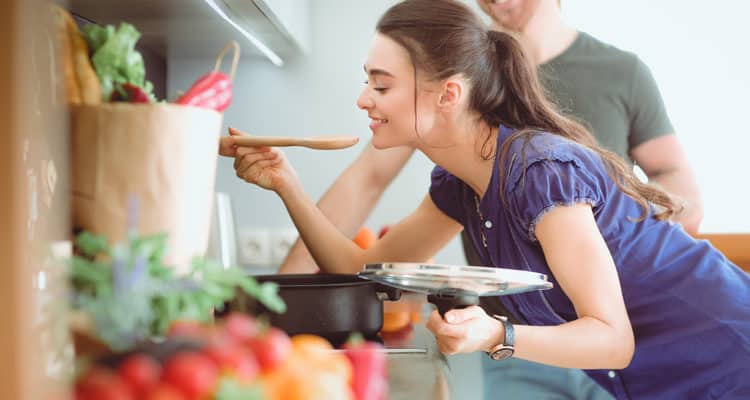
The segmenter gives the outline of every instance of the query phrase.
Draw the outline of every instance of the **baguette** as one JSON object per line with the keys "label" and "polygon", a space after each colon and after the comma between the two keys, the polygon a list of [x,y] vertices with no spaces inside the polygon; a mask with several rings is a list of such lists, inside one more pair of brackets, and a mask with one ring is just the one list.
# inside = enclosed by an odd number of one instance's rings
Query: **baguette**
{"label": "baguette", "polygon": [[60,63],[63,69],[64,87],[68,105],[77,105],[81,103],[81,94],[78,85],[72,55],[73,51],[69,35],[65,16],[67,12],[58,6],[53,5],[55,26],[59,48]]}
{"label": "baguette", "polygon": [[90,61],[88,45],[80,32],[77,25],[70,14],[66,13],[66,23],[72,49],[73,65],[75,72],[82,103],[88,105],[95,105],[102,103],[102,92],[99,80]]}
{"label": "baguette", "polygon": [[[75,86],[68,97],[71,104],[75,104],[96,105],[102,103],[102,94],[100,82],[92,66],[89,56],[89,51],[88,46],[72,16],[66,11],[60,7],[56,7],[61,20],[64,25],[64,32],[59,31],[61,36],[66,36],[62,41],[66,43],[67,55],[65,62],[70,64],[64,66],[65,70],[66,86]],[[70,76],[66,68],[72,68],[72,75],[73,81],[70,81]]]}

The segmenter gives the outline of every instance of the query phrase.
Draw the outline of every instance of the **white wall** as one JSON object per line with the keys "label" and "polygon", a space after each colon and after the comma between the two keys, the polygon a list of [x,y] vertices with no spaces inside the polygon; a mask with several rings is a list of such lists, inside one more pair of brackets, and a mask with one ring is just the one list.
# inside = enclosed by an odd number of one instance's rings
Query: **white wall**
{"label": "white wall", "polygon": [[747,153],[750,146],[750,126],[747,121],[750,89],[750,24],[746,21],[750,11],[750,2],[730,0],[718,0],[706,3],[688,2],[681,0],[638,0],[622,1],[577,0],[562,2],[564,17],[573,25],[623,49],[636,52],[650,67],[661,89],[669,115],[695,169],[705,202],[705,217],[701,228],[702,232],[750,232],[750,213],[748,209],[750,198],[750,158]]}

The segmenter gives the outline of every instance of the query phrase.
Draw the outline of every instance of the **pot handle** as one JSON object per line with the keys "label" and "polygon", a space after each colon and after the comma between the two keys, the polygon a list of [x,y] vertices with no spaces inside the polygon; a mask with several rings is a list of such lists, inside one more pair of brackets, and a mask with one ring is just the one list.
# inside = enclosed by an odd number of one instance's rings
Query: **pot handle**
{"label": "pot handle", "polygon": [[439,313],[444,318],[446,312],[450,311],[452,309],[460,309],[479,304],[479,298],[477,294],[471,293],[452,293],[450,294],[431,294],[427,296],[427,300],[436,306]]}
{"label": "pot handle", "polygon": [[387,300],[392,301],[396,301],[400,299],[402,291],[398,288],[396,288],[378,283],[376,283],[376,295],[379,300],[383,301]]}

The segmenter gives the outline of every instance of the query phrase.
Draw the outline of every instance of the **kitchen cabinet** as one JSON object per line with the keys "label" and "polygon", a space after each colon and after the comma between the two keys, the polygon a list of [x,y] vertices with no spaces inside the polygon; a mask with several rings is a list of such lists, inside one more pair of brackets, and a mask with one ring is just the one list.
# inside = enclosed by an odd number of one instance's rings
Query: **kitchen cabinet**
{"label": "kitchen cabinet", "polygon": [[731,261],[744,270],[750,272],[750,234],[744,233],[712,233],[710,234],[700,234],[695,237],[698,239],[704,239],[709,241],[712,245],[718,249]]}
{"label": "kitchen cabinet", "polygon": [[4,88],[0,106],[0,158],[3,164],[0,168],[0,187],[4,188],[0,200],[0,250],[3,265],[0,271],[0,302],[3,306],[3,322],[0,331],[0,386],[3,400],[66,399],[69,381],[73,369],[72,350],[67,331],[67,302],[66,265],[62,259],[70,254],[70,228],[67,185],[69,161],[64,103],[59,102],[58,66],[54,52],[52,26],[48,2],[40,0],[2,0],[0,4],[0,26],[4,27],[0,39],[0,87]]}
{"label": "kitchen cabinet", "polygon": [[228,40],[233,39],[241,44],[243,58],[266,58],[280,67],[288,59],[304,53],[309,49],[308,18],[308,0],[133,0],[125,2],[113,0],[70,0],[70,10],[80,17],[99,24],[118,24],[123,21],[131,23],[142,33],[141,44],[168,58],[176,57],[213,58]]}

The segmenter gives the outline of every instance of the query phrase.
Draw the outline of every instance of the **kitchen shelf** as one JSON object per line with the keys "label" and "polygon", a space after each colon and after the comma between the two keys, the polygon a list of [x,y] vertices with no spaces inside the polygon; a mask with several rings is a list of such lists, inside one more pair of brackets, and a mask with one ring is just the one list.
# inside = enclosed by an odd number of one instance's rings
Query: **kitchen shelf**
{"label": "kitchen shelf", "polygon": [[243,59],[250,58],[270,58],[265,54],[237,29],[219,15],[209,3],[213,3],[237,25],[264,44],[283,61],[303,52],[304,48],[300,40],[291,34],[288,26],[284,25],[265,0],[130,0],[126,2],[111,0],[69,0],[70,10],[82,18],[100,24],[118,24],[122,22],[128,22],[134,25],[142,34],[139,44],[167,58],[176,57],[214,57],[228,40],[236,40],[241,46]]}

